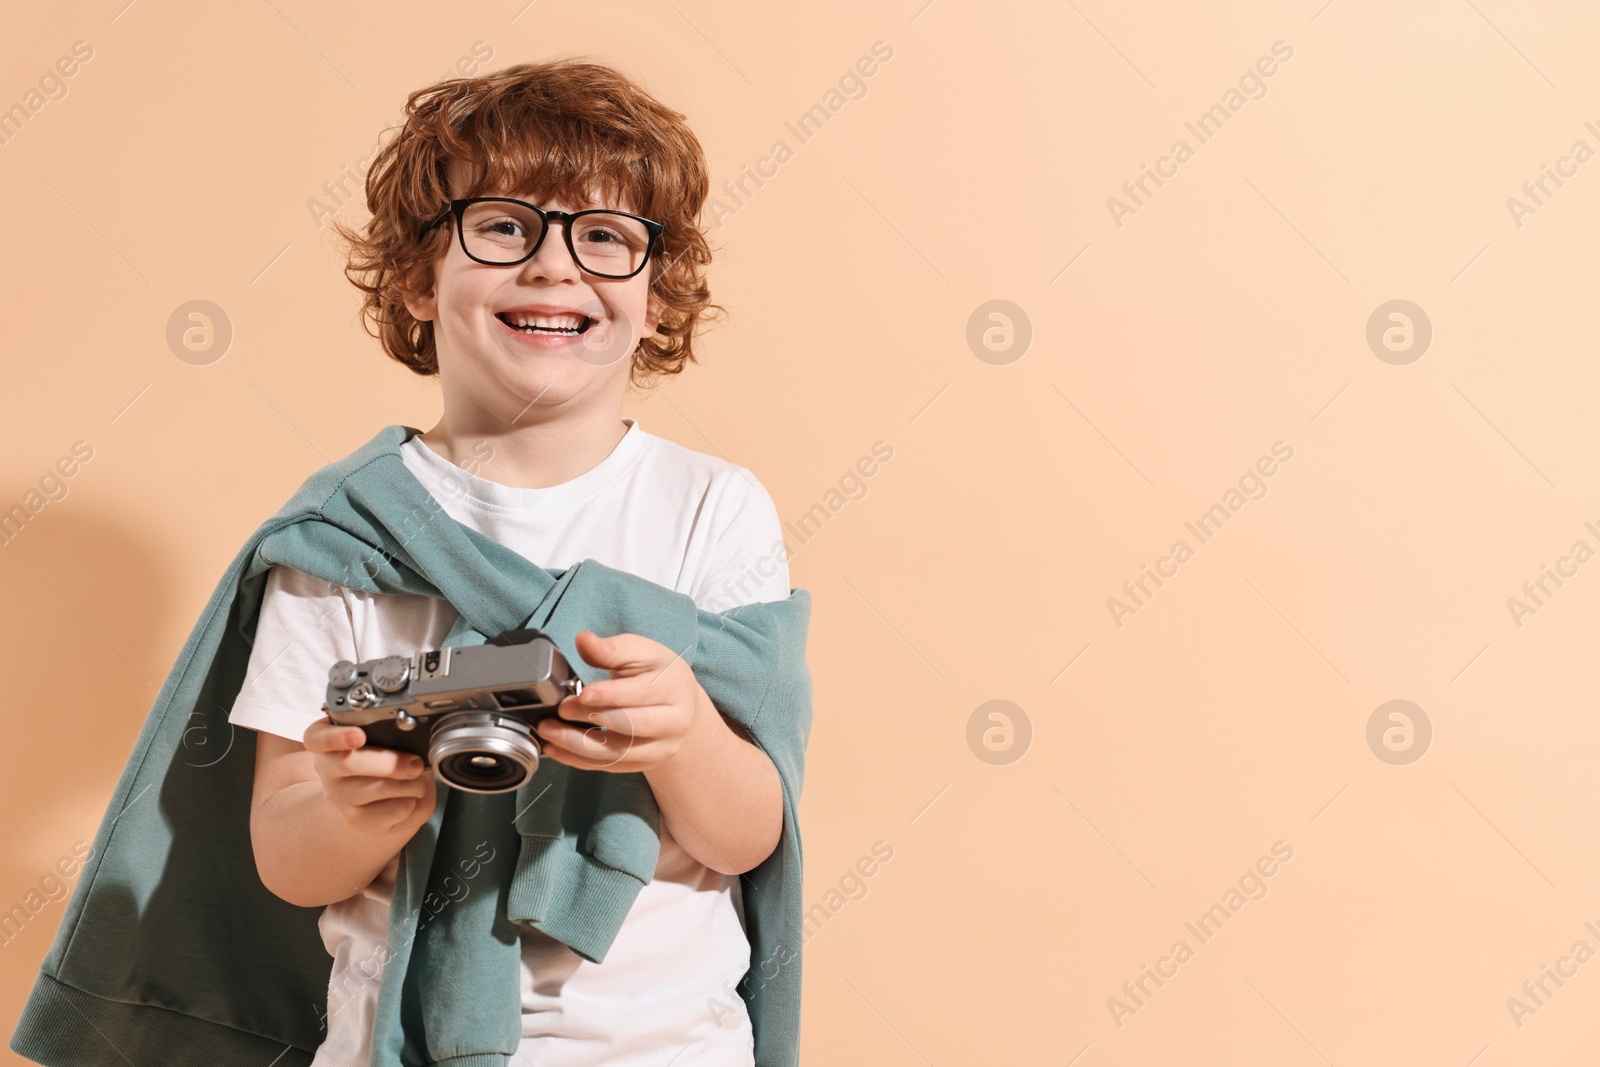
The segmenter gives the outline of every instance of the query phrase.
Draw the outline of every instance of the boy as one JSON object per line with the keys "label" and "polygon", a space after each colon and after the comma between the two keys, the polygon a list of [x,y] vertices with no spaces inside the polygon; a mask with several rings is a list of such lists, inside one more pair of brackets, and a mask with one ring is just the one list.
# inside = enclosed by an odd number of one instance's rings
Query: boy
{"label": "boy", "polygon": [[[405,463],[448,516],[553,571],[590,558],[688,595],[710,612],[789,596],[781,533],[772,499],[746,469],[654,437],[620,411],[626,386],[681,371],[709,296],[703,278],[710,251],[696,223],[709,186],[699,144],[681,117],[606,66],[561,60],[443,83],[410,95],[406,127],[376,156],[365,190],[373,217],[362,234],[338,227],[353,249],[347,275],[366,293],[364,314],[389,355],[420,375],[439,377],[444,405],[438,424],[399,446]],[[521,926],[523,1032],[518,1057],[542,1065],[753,1064],[751,1025],[735,991],[751,964],[738,878],[772,853],[782,829],[782,795],[773,762],[710,701],[676,651],[634,633],[603,638],[585,630],[575,644],[585,663],[609,671],[539,729],[544,758],[596,773],[643,772],[661,808],[660,860],[602,963],[589,962],[541,931]],[[457,615],[446,599],[356,591],[276,564],[268,575],[247,676],[228,721],[258,731],[250,834],[262,883],[289,904],[325,908],[318,926],[333,961],[325,1036],[313,1067],[366,1066],[399,852],[435,810],[437,783],[415,756],[364,746],[360,729],[331,725],[320,710],[330,664],[440,646]]]}

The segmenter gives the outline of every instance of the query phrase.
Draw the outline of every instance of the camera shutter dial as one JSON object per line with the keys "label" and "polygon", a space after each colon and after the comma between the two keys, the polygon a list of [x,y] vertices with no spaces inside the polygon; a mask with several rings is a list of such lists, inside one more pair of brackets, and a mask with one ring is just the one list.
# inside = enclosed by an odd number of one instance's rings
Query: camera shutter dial
{"label": "camera shutter dial", "polygon": [[386,693],[394,693],[405,687],[409,678],[410,664],[407,658],[396,655],[383,657],[374,663],[371,673],[371,680],[376,688]]}
{"label": "camera shutter dial", "polygon": [[354,683],[358,675],[356,666],[352,661],[341,659],[330,668],[328,676],[329,683],[338,688],[347,688]]}

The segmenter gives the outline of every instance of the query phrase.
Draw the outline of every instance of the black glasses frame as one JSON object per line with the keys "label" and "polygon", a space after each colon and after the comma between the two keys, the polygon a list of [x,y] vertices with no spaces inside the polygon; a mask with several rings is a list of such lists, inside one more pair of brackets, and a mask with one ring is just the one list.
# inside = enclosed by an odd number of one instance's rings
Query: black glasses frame
{"label": "black glasses frame", "polygon": [[[562,222],[563,239],[574,262],[583,272],[599,277],[623,280],[635,276],[648,264],[664,230],[662,223],[616,209],[597,208],[571,212],[544,209],[520,199],[504,197],[473,197],[450,200],[446,208],[419,232],[419,239],[450,215],[454,215],[456,233],[463,253],[476,262],[494,266],[518,266],[535,256],[550,232],[552,220]],[[483,202],[501,202],[519,205],[534,212],[541,220],[541,232],[528,253],[514,262],[488,261],[475,256],[468,250],[464,235],[464,212],[468,206]],[[591,270],[582,264],[573,244],[571,222],[594,213],[620,215],[644,223],[650,238],[639,266],[627,274],[608,274]]]}

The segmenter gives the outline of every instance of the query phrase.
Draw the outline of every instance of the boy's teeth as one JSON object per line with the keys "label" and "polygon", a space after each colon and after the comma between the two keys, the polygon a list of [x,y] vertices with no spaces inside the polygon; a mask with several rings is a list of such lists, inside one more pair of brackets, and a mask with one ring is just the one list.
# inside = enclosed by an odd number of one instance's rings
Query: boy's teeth
{"label": "boy's teeth", "polygon": [[556,315],[552,316],[509,313],[503,316],[503,320],[515,328],[530,332],[534,330],[570,334],[576,334],[581,332],[586,321],[585,316],[573,315]]}

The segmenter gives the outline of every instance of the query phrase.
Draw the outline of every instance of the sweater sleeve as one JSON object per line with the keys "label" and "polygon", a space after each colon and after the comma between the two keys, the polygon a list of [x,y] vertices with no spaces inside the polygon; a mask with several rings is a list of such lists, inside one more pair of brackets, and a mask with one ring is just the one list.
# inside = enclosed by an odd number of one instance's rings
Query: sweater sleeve
{"label": "sweater sleeve", "polygon": [[282,564],[275,564],[269,569],[244,684],[234,702],[228,722],[301,742],[306,729],[321,717],[329,667],[339,659],[358,660],[346,589]]}

